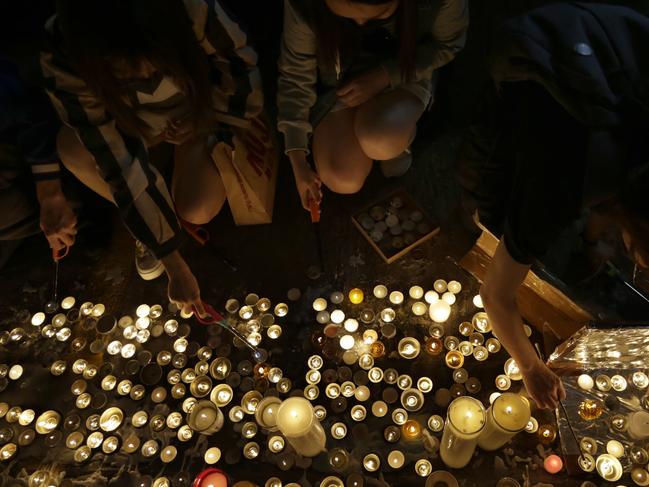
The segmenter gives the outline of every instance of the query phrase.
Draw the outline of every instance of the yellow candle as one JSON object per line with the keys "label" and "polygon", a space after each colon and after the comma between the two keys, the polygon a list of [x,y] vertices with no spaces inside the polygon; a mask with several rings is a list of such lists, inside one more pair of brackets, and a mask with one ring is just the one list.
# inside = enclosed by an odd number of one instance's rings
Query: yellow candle
{"label": "yellow candle", "polygon": [[277,426],[298,454],[311,457],[315,456],[324,450],[326,439],[325,433],[320,423],[315,416],[313,406],[306,399],[298,397],[291,397],[282,402],[277,412]]}
{"label": "yellow candle", "polygon": [[455,399],[449,406],[440,451],[441,460],[450,468],[464,468],[469,462],[474,452],[480,435],[484,428],[486,420],[486,412],[482,403],[471,397],[466,396]]}
{"label": "yellow candle", "polygon": [[530,419],[530,411],[529,404],[522,399],[520,395],[512,393],[504,393],[497,398],[487,411],[487,418],[485,427],[479,439],[478,445],[484,450],[491,451],[498,449],[519,432],[525,429]]}

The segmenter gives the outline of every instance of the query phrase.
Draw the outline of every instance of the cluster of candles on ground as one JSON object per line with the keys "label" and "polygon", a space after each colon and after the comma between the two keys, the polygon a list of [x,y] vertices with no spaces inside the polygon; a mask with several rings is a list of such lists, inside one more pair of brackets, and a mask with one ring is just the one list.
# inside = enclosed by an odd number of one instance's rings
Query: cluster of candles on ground
{"label": "cluster of candles on ground", "polygon": [[[601,477],[610,482],[618,482],[625,471],[621,461],[627,459],[631,465],[630,473],[633,483],[640,486],[649,486],[649,472],[646,467],[649,462],[649,454],[645,445],[649,437],[649,398],[647,394],[649,379],[645,371],[637,370],[629,373],[627,377],[616,373],[609,375],[600,372],[595,375],[585,373],[567,380],[575,381],[578,389],[582,391],[583,397],[577,408],[578,415],[585,423],[600,422],[605,418],[609,434],[603,438],[586,436],[579,438],[580,454],[578,461],[579,467],[586,472],[596,471]],[[627,411],[621,412],[617,406],[618,401],[626,405]]]}
{"label": "cluster of candles on ground", "polygon": [[[537,434],[542,442],[549,445],[557,436],[554,425],[538,425],[526,398],[508,389],[523,376],[512,358],[505,361],[503,374],[496,376],[488,407],[474,397],[484,386],[463,367],[468,359],[482,362],[502,351],[497,336],[486,337],[492,328],[478,295],[473,298],[477,313],[457,326],[457,334],[447,334],[452,308],[462,289],[460,282],[437,280],[428,291],[413,285],[406,295],[377,284],[368,300],[362,289],[332,293],[328,299],[320,297],[312,301],[317,327],[311,341],[318,351],[306,359],[307,371],[289,379],[264,351],[262,363],[244,359],[232,365],[230,338],[217,326],[209,326],[207,342],[204,346],[190,340],[189,315],[164,313],[162,306],[139,305],[134,316],[111,317],[101,304],[83,303],[78,309],[72,296],[53,308],[27,318],[33,327],[11,330],[3,343],[18,343],[41,337],[69,347],[69,351],[90,357],[105,356],[108,360],[95,364],[91,359],[55,360],[49,368],[53,376],[78,376],[70,388],[77,411],[64,418],[55,410],[39,412],[0,402],[0,419],[26,428],[14,439],[14,428],[0,428],[0,461],[10,460],[41,435],[50,446],[58,445],[66,431],[65,445],[74,452],[74,460],[82,464],[96,454],[140,453],[143,459],[172,463],[182,448],[198,435],[210,436],[222,429],[228,420],[245,441],[241,452],[247,460],[257,459],[265,448],[281,471],[291,469],[299,457],[315,457],[326,451],[333,471],[345,472],[351,454],[335,444],[347,436],[349,426],[365,421],[369,415],[389,422],[382,432],[387,444],[421,445],[417,458],[395,447],[386,457],[378,451],[366,453],[360,461],[364,471],[350,473],[346,485],[363,486],[363,475],[388,468],[396,471],[412,461],[416,475],[437,479],[454,478],[449,472],[432,468],[437,453],[448,467],[461,468],[469,464],[478,446],[487,452],[499,449],[520,431]],[[241,305],[235,298],[226,301],[227,318],[252,345],[260,346],[265,336],[274,341],[283,334],[278,320],[289,313],[284,302],[272,307],[270,300],[250,293]],[[403,360],[416,360],[421,355],[441,357],[454,382],[453,387],[435,389],[432,378],[424,375],[415,379],[379,363],[389,364],[393,353]],[[127,416],[121,408],[107,404],[111,398],[129,398],[143,406]],[[21,365],[0,365],[0,378],[18,382],[23,374]],[[209,444],[202,454],[206,465],[218,464],[222,456],[220,445]],[[416,320],[425,337],[403,336],[401,324],[403,319]],[[427,396],[446,411],[446,418],[436,414],[420,419]],[[545,469],[552,474],[562,470],[562,460],[553,454],[545,459]],[[150,340],[165,338],[171,346],[153,355],[146,347]],[[326,487],[345,486],[341,478],[333,475],[322,481]],[[171,486],[171,480],[163,474],[153,481],[153,487]],[[320,396],[322,386],[331,407],[313,404]],[[265,483],[267,487],[282,487],[282,481],[274,476]],[[164,444],[154,432],[175,431]],[[92,341],[74,333],[78,330],[91,331]],[[326,367],[342,361],[347,364],[337,369]],[[246,350],[236,337],[232,342],[238,349]],[[301,383],[305,379],[304,389],[294,388],[293,381]],[[260,432],[268,437],[261,443],[256,437]],[[170,402],[176,405],[161,409],[156,406]],[[32,474],[40,480],[42,470]],[[321,423],[326,420],[332,424],[326,428]]]}

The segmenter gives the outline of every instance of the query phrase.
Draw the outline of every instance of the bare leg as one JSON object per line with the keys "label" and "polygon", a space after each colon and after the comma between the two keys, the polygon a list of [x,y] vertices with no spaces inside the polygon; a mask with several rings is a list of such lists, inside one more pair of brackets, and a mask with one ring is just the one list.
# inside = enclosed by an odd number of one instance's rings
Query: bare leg
{"label": "bare leg", "polygon": [[226,194],[222,179],[208,150],[207,137],[199,136],[175,147],[175,162],[172,186],[172,195],[179,217],[193,224],[205,224],[212,220],[220,211],[225,202]]}
{"label": "bare leg", "polygon": [[114,203],[113,197],[109,186],[101,176],[93,156],[83,145],[73,130],[67,126],[63,126],[59,132],[57,139],[57,147],[59,155],[64,166],[79,179],[82,183],[105,199]]}
{"label": "bare leg", "polygon": [[362,187],[372,168],[373,160],[364,153],[354,132],[354,121],[357,110],[350,108],[345,110],[329,113],[317,127],[314,134],[313,150],[316,169],[323,183],[333,192],[345,194],[357,193]]}
{"label": "bare leg", "polygon": [[370,158],[376,160],[387,160],[397,157],[407,149],[415,135],[417,122],[423,113],[425,108],[422,103],[416,96],[404,89],[397,89],[379,95],[359,107],[356,114],[354,128],[358,142],[364,153]]}

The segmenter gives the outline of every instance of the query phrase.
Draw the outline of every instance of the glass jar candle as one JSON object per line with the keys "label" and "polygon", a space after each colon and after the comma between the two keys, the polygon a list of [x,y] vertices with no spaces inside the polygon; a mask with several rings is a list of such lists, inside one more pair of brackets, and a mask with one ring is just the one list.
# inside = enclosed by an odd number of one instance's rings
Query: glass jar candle
{"label": "glass jar candle", "polygon": [[486,421],[486,412],[481,402],[471,397],[461,397],[452,401],[449,406],[441,444],[440,453],[442,461],[451,468],[463,468],[469,463],[477,445],[478,439],[484,428]]}
{"label": "glass jar candle", "polygon": [[325,433],[320,423],[315,416],[313,407],[306,399],[298,397],[292,397],[285,400],[279,407],[277,414],[277,426],[282,433],[298,454],[305,456],[312,457],[317,455],[324,450],[326,439]]}
{"label": "glass jar candle", "polygon": [[486,416],[486,423],[483,431],[480,436],[478,444],[483,450],[492,451],[498,449],[518,433],[525,429],[529,421],[531,413],[529,405],[520,395],[512,393],[504,393],[497,398],[487,411]]}

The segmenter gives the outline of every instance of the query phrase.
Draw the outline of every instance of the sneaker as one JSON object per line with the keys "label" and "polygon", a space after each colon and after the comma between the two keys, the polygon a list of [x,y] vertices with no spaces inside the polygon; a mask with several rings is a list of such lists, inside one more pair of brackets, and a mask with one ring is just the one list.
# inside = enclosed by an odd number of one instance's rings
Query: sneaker
{"label": "sneaker", "polygon": [[380,162],[381,171],[386,178],[393,178],[403,176],[408,170],[412,163],[412,153],[409,147],[404,152],[395,158],[387,160],[381,161]]}
{"label": "sneaker", "polygon": [[164,266],[161,261],[157,259],[151,251],[140,241],[136,240],[135,264],[137,271],[141,278],[147,281],[157,279],[164,271]]}

